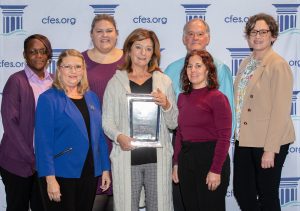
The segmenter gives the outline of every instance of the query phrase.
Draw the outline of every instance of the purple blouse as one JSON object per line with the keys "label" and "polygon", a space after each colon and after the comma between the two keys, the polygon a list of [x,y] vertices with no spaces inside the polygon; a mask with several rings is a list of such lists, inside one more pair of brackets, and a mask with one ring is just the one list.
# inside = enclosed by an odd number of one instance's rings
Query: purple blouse
{"label": "purple blouse", "polygon": [[[82,54],[85,60],[87,67],[87,75],[90,88],[90,89],[96,93],[100,100],[101,105],[102,105],[104,92],[108,82],[112,77],[115,73],[119,66],[123,64],[124,62],[124,58],[123,56],[117,61],[113,63],[109,64],[104,64],[98,63],[90,59],[86,51],[85,50]],[[112,194],[112,189],[110,188],[106,191],[102,193],[102,190],[100,189],[101,181],[101,177],[99,178],[97,189],[97,195],[102,194]],[[110,152],[112,148],[112,141],[106,136],[105,135],[109,150]]]}
{"label": "purple blouse", "polygon": [[103,97],[106,86],[108,82],[112,77],[115,73],[119,66],[124,63],[124,58],[123,56],[117,61],[113,63],[109,64],[104,64],[98,63],[90,59],[87,54],[87,51],[84,51],[82,54],[85,60],[87,67],[87,73],[90,89],[96,93],[100,100],[101,105],[103,101]]}

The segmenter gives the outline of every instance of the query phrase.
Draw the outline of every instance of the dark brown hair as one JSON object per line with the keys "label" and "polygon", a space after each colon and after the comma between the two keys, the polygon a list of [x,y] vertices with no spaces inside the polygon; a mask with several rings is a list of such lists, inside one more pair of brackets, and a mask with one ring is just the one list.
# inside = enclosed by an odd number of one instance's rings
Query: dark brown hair
{"label": "dark brown hair", "polygon": [[24,52],[26,52],[28,50],[29,42],[34,39],[36,39],[43,43],[43,44],[45,47],[47,51],[47,59],[50,60],[51,60],[52,56],[52,49],[51,44],[47,37],[43,35],[39,34],[34,34],[30,36],[25,39],[24,44]]}
{"label": "dark brown hair", "polygon": [[210,89],[218,89],[219,87],[216,68],[214,64],[213,58],[210,54],[210,53],[205,50],[194,50],[192,51],[186,55],[184,66],[181,72],[181,88],[183,92],[187,94],[191,92],[192,90],[192,85],[189,80],[187,74],[187,68],[189,61],[190,57],[197,55],[198,56],[202,59],[203,64],[204,64],[208,71],[207,80],[207,87]]}
{"label": "dark brown hair", "polygon": [[159,67],[160,61],[160,46],[159,41],[156,35],[153,31],[145,29],[139,28],[137,29],[136,29],[132,32],[130,34],[125,40],[123,48],[125,60],[124,64],[120,67],[121,70],[125,70],[128,72],[132,72],[132,66],[131,68],[132,63],[131,59],[129,55],[132,46],[135,41],[140,41],[150,38],[153,44],[153,54],[150,61],[149,60],[148,69],[148,73],[152,72],[156,70],[161,71]]}
{"label": "dark brown hair", "polygon": [[[256,22],[260,20],[264,20],[268,26],[271,34],[273,38],[277,38],[278,36],[278,31],[279,31],[277,22],[276,21],[273,17],[267,14],[263,13],[259,13],[259,14],[254,15],[250,17],[246,24],[245,29],[245,34],[248,39],[249,37],[251,32],[255,26]],[[273,42],[272,43],[273,45]]]}

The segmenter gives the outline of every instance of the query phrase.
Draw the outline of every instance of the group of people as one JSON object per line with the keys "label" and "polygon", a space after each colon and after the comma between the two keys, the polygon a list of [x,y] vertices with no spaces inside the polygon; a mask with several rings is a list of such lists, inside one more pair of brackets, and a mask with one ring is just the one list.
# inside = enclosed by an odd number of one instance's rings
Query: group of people
{"label": "group of people", "polygon": [[[245,36],[252,52],[241,64],[234,83],[229,68],[210,54],[206,49],[210,40],[210,28],[203,19],[192,19],[184,26],[182,39],[187,51],[186,56],[170,64],[164,72],[160,68],[160,41],[153,31],[139,28],[131,32],[125,41],[122,49],[116,48],[118,32],[114,18],[108,15],[96,15],[92,23],[90,32],[93,48],[81,53],[73,49],[62,52],[58,59],[55,75],[51,75],[46,70],[52,55],[51,44],[45,36],[38,34],[29,36],[24,42],[25,69],[11,75],[4,88],[1,109],[4,132],[0,147],[0,172],[5,188],[8,211],[39,211],[43,210],[58,211],[112,211],[138,211],[141,205],[148,211],[194,210],[217,211],[225,210],[225,199],[230,178],[230,159],[228,153],[231,138],[235,140],[233,183],[235,197],[242,211],[280,211],[278,192],[282,168],[288,152],[289,144],[296,140],[290,113],[293,83],[293,77],[288,63],[271,49],[278,36],[278,25],[272,16],[262,13],[250,17],[245,28]],[[132,146],[134,139],[130,136],[127,94],[149,94],[161,109],[158,138],[162,146],[158,148]],[[173,130],[173,141],[170,134]]]}

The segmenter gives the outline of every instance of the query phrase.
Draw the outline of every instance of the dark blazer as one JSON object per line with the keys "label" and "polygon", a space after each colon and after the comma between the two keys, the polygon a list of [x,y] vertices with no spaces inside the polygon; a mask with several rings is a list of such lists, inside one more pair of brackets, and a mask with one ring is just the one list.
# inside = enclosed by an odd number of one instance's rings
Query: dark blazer
{"label": "dark blazer", "polygon": [[[87,154],[89,146],[88,133],[82,115],[74,103],[66,95],[64,91],[52,88],[40,95],[37,106],[36,113],[35,136],[36,162],[39,177],[53,175],[66,178],[79,178],[81,174]],[[110,166],[107,146],[102,129],[100,104],[97,95],[91,91],[87,91],[84,96],[86,101],[90,117],[90,125],[91,143],[94,161],[95,176],[101,175],[103,171],[110,170]]]}
{"label": "dark blazer", "polygon": [[3,90],[1,109],[2,120],[4,132],[0,146],[0,166],[10,172],[19,176],[26,177],[33,175],[35,168],[35,161],[33,145],[33,139],[35,107],[35,100],[33,92],[24,70],[22,70],[11,75],[7,81]]}

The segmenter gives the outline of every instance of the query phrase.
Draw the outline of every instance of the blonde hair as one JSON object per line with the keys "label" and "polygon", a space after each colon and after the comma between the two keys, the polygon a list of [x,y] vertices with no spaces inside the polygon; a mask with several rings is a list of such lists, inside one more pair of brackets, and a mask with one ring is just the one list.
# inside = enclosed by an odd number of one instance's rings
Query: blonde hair
{"label": "blonde hair", "polygon": [[86,64],[84,58],[80,52],[74,49],[69,49],[64,51],[59,55],[59,56],[56,67],[56,71],[54,80],[53,85],[55,87],[58,89],[63,90],[67,93],[67,90],[64,84],[61,79],[61,76],[59,68],[63,61],[63,59],[69,56],[73,56],[81,58],[83,66],[83,76],[81,80],[78,84],[77,86],[77,90],[80,95],[84,95],[87,90],[88,92],[89,86],[87,76]]}

